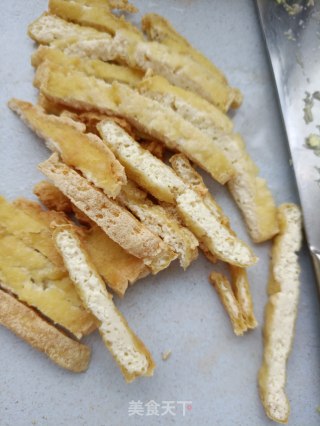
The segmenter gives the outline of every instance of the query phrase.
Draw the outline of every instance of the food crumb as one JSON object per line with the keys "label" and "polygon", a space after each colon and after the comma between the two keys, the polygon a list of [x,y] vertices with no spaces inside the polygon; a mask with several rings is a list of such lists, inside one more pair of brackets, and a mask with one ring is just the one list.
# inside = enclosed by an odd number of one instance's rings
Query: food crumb
{"label": "food crumb", "polygon": [[168,360],[168,359],[171,355],[172,351],[170,350],[163,352],[162,355],[162,360],[164,361]]}
{"label": "food crumb", "polygon": [[320,415],[320,404],[316,409],[316,410]]}
{"label": "food crumb", "polygon": [[308,148],[315,150],[320,150],[320,136],[316,134],[310,134],[306,139],[306,144]]}

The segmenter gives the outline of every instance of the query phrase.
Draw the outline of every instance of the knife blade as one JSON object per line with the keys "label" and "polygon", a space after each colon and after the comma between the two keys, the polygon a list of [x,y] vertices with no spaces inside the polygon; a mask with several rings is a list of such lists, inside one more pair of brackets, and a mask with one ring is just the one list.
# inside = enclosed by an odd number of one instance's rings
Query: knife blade
{"label": "knife blade", "polygon": [[[311,134],[320,135],[320,66],[320,2],[316,0],[315,4],[307,5],[308,1],[300,2],[304,6],[291,9],[287,7],[288,3],[280,4],[275,0],[256,0],[258,12],[270,59],[277,88],[280,105],[294,169],[303,213],[305,233],[315,269],[318,286],[320,292],[320,155],[320,145],[319,150],[308,147],[308,139]],[[316,137],[315,142],[319,142]]]}

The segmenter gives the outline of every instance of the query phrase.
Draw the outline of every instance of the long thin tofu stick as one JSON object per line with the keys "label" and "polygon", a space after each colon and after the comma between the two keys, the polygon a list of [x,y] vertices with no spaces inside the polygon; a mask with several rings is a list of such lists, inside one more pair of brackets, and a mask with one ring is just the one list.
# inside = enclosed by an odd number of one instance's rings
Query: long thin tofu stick
{"label": "long thin tofu stick", "polygon": [[97,127],[101,137],[125,168],[129,177],[152,194],[153,196],[162,201],[174,203],[176,195],[180,193],[184,190],[185,185],[172,169],[150,153],[149,151],[141,147],[139,143],[134,140],[128,133],[112,120],[105,120],[99,123]]}
{"label": "long thin tofu stick", "polygon": [[43,14],[28,26],[28,35],[35,41],[41,44],[49,45],[50,44],[57,40],[75,38],[83,40],[88,40],[93,38],[97,40],[101,40],[106,45],[112,41],[112,37],[108,34],[89,27],[85,27],[65,21],[57,16],[46,13]]}
{"label": "long thin tofu stick", "polygon": [[50,61],[55,64],[68,67],[85,73],[85,74],[99,78],[108,82],[115,80],[126,84],[133,85],[137,84],[143,78],[144,72],[124,66],[105,62],[98,59],[83,58],[76,55],[68,55],[56,48],[44,46],[39,46],[32,56],[32,66],[37,67],[46,60]]}
{"label": "long thin tofu stick", "polygon": [[177,32],[171,24],[163,17],[154,13],[150,13],[143,16],[141,22],[142,29],[147,35],[149,40],[156,41],[161,43],[176,51],[192,57],[197,62],[207,69],[215,78],[222,82],[227,83],[227,80],[222,71],[217,68],[209,59],[200,52],[191,46],[187,39]]}
{"label": "long thin tofu stick", "polygon": [[177,174],[184,182],[187,185],[196,192],[202,197],[204,203],[217,218],[222,224],[228,226],[234,235],[236,233],[231,229],[228,217],[224,213],[222,209],[210,193],[203,180],[201,176],[192,166],[189,161],[187,157],[182,154],[176,154],[171,156],[169,160],[170,163]]}
{"label": "long thin tofu stick", "polygon": [[46,355],[55,363],[61,367],[74,372],[82,372],[86,370],[89,364],[91,351],[90,348],[72,339],[59,330],[40,316],[32,309],[19,301],[13,296],[0,289],[0,324],[4,326],[33,347]]}
{"label": "long thin tofu stick", "polygon": [[117,106],[114,97],[114,91],[111,85],[101,80],[87,76],[83,73],[75,71],[69,68],[58,66],[49,62],[43,62],[37,69],[34,84],[46,98],[58,104],[65,105],[75,109],[93,111],[99,111],[108,115],[119,115]]}
{"label": "long thin tofu stick", "polygon": [[216,272],[212,272],[209,277],[211,283],[216,290],[229,316],[235,334],[239,336],[243,334],[247,329],[246,323],[243,317],[242,311],[235,297],[231,286],[229,282],[225,276],[221,274]]}
{"label": "long thin tofu stick", "polygon": [[[220,109],[224,112],[228,111],[231,105],[238,106],[241,104],[242,96],[239,90],[233,88],[216,78],[196,61],[183,53],[177,52],[162,44],[157,42],[149,42],[137,41],[133,57],[137,67],[146,71],[150,69],[156,74],[161,75],[175,85],[193,91]],[[113,43],[116,49],[116,38]]]}
{"label": "long thin tofu stick", "polygon": [[258,323],[255,317],[252,298],[249,284],[247,272],[244,268],[241,268],[231,265],[230,266],[232,289],[242,311],[244,319],[248,329],[253,329],[257,327]]}
{"label": "long thin tofu stick", "polygon": [[233,124],[231,119],[219,109],[197,94],[169,83],[164,77],[158,75],[154,75],[149,71],[137,86],[139,92],[173,109],[181,115],[182,117],[201,130],[212,128],[219,129],[226,132],[231,132],[233,129]]}
{"label": "long thin tofu stick", "polygon": [[77,236],[74,232],[71,227],[65,226],[57,227],[54,233],[54,239],[58,249],[63,257],[65,264],[84,304],[87,308],[97,319],[100,323],[99,330],[103,340],[118,364],[127,382],[132,382],[137,376],[152,376],[155,365],[150,353],[139,338],[133,333],[125,319],[115,306],[112,300],[112,297],[107,291],[103,281],[95,269],[88,256],[85,252]]}
{"label": "long thin tofu stick", "polygon": [[115,198],[119,193],[122,185],[126,183],[126,175],[123,167],[115,157],[111,150],[96,135],[83,133],[83,125],[67,118],[50,115],[45,114],[41,108],[30,103],[15,99],[11,99],[9,103],[9,107],[18,114],[21,118],[37,135],[45,140],[46,144],[51,151],[58,152],[65,163],[81,171],[86,178],[104,191],[108,196]]}
{"label": "long thin tofu stick", "polygon": [[259,387],[261,400],[264,406],[266,413],[271,419],[280,423],[287,423],[290,409],[288,399],[285,392],[286,374],[286,363],[292,347],[299,295],[299,289],[300,285],[299,278],[300,271],[297,253],[301,247],[302,236],[301,225],[301,214],[299,208],[293,204],[282,204],[278,210],[280,233],[275,237],[272,249],[271,271],[268,290],[269,296],[265,313],[264,336],[264,348],[263,361],[259,373]]}
{"label": "long thin tofu stick", "polygon": [[177,197],[177,208],[184,222],[191,231],[196,235],[198,239],[204,243],[211,253],[221,260],[234,265],[243,267],[247,267],[256,263],[258,259],[247,245],[233,234],[228,227],[222,224],[219,220],[210,210],[203,201],[201,196],[191,189],[186,189],[182,194]]}
{"label": "long thin tofu stick", "polygon": [[49,12],[68,21],[71,21],[86,26],[91,26],[101,31],[105,31],[113,35],[120,29],[126,29],[136,34],[140,35],[139,30],[133,25],[123,18],[120,18],[113,14],[105,8],[94,5],[83,5],[80,3],[74,1],[58,0],[49,0]]}
{"label": "long thin tofu stick", "polygon": [[131,254],[143,260],[152,270],[155,273],[165,268],[177,257],[159,237],[153,234],[143,225],[128,211],[112,200],[95,188],[85,179],[66,165],[59,161],[57,154],[53,154],[49,159],[38,165],[39,168],[71,201],[91,219],[106,232],[107,235]]}

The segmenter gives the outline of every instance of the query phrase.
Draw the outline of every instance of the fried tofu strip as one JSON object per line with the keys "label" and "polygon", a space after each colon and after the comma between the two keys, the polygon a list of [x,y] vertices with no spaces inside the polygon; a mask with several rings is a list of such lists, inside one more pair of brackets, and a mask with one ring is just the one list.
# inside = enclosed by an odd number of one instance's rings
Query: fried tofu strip
{"label": "fried tofu strip", "polygon": [[119,18],[104,7],[88,4],[84,5],[77,1],[57,0],[49,0],[49,9],[50,13],[68,21],[74,22],[81,25],[92,27],[98,30],[107,32],[113,35],[120,29],[125,29],[135,34],[140,35],[140,31],[133,25],[127,21],[122,17]]}
{"label": "fried tofu strip", "polygon": [[[128,175],[141,186],[162,201],[176,202],[179,213],[187,226],[201,242],[205,244],[210,253],[229,263],[244,267],[254,264],[257,260],[248,246],[231,233],[227,226],[223,225],[205,204],[201,196],[187,186],[174,172],[171,168],[150,154],[113,122],[105,121],[98,125],[101,136],[114,152],[118,159],[125,165]],[[168,196],[166,200],[163,195]]]}
{"label": "fried tofu strip", "polygon": [[138,142],[137,142],[119,126],[113,120],[106,120],[98,124],[98,130],[102,138],[107,145],[114,153],[118,159],[125,168],[129,177],[159,200],[174,203],[176,194],[182,192],[185,186],[170,167],[165,165],[163,162],[154,156],[147,150],[142,148]]}
{"label": "fried tofu strip", "polygon": [[195,61],[208,70],[215,78],[224,83],[227,83],[227,80],[223,73],[203,54],[191,46],[187,39],[177,32],[171,24],[163,17],[154,13],[150,13],[143,16],[141,22],[143,32],[146,34],[149,40],[156,41],[165,45],[171,49],[179,52],[191,57]]}
{"label": "fried tofu strip", "polygon": [[243,268],[236,267],[231,265],[230,267],[232,288],[235,296],[242,311],[243,317],[245,322],[248,329],[253,329],[257,327],[258,323],[255,317],[252,298],[248,278],[247,271]]}
{"label": "fried tofu strip", "polygon": [[230,153],[230,161],[232,158],[232,163],[236,173],[228,183],[228,188],[244,217],[251,238],[256,244],[270,239],[278,233],[279,229],[277,217],[277,211],[275,201],[269,188],[265,180],[258,176],[258,169],[246,151],[244,143],[240,135],[235,135],[229,147]]}
{"label": "fried tofu strip", "polygon": [[61,367],[74,372],[82,372],[86,370],[90,361],[91,351],[89,347],[78,342],[70,338],[61,331],[44,319],[32,309],[19,301],[13,296],[0,289],[0,324],[4,326],[33,347],[46,355],[55,363]]}
{"label": "fried tofu strip", "polygon": [[64,260],[65,264],[83,302],[87,308],[96,317],[100,324],[99,331],[106,346],[110,351],[121,370],[127,382],[131,382],[136,378],[140,376],[152,376],[155,365],[150,353],[141,341],[130,328],[127,322],[123,316],[113,303],[111,294],[108,293],[103,282],[84,249],[79,239],[70,226],[63,226],[56,228],[54,235],[55,242]]}
{"label": "fried tofu strip", "polygon": [[210,128],[217,129],[230,133],[233,129],[233,124],[231,119],[219,109],[200,96],[193,92],[171,84],[163,76],[148,74],[145,78],[138,83],[137,87],[140,93],[153,99],[169,107],[177,112],[186,120],[201,130]]}
{"label": "fried tofu strip", "polygon": [[[221,224],[225,225],[230,228],[229,224],[229,220],[224,214],[221,208],[211,195],[205,185],[203,180],[201,176],[192,166],[187,158],[182,154],[176,154],[170,157],[169,161],[177,175],[179,176],[190,189],[192,189],[202,197],[202,200],[210,210],[219,220]],[[203,240],[200,240],[199,247],[210,262],[215,263],[217,262],[217,257],[210,252]]]}
{"label": "fried tofu strip", "polygon": [[68,68],[58,66],[45,62],[38,67],[34,82],[35,86],[40,89],[41,93],[52,102],[83,111],[99,111],[108,115],[118,115],[118,109],[114,97],[114,91],[112,85],[96,78],[87,76],[83,73],[71,70]]}
{"label": "fried tofu strip", "polygon": [[282,204],[278,210],[280,231],[274,240],[271,259],[271,272],[268,289],[269,297],[265,312],[264,335],[264,348],[263,361],[259,373],[259,385],[261,401],[269,418],[280,423],[287,423],[290,409],[288,399],[285,392],[286,374],[286,363],[292,347],[299,295],[299,275],[300,271],[297,253],[301,247],[302,234],[300,209],[295,204]]}
{"label": "fried tofu strip", "polygon": [[233,169],[231,164],[214,142],[205,136],[202,132],[182,118],[177,113],[153,100],[141,95],[127,86],[113,82],[114,94],[118,103],[118,112],[136,127],[145,133],[161,141],[170,149],[180,151],[205,170],[212,175],[212,177],[222,184],[227,182],[233,174]]}
{"label": "fried tofu strip", "polygon": [[39,46],[32,56],[32,66],[37,67],[46,60],[58,65],[64,66],[84,73],[89,76],[93,76],[107,82],[111,82],[115,80],[126,84],[133,85],[137,84],[142,78],[144,74],[142,71],[119,65],[105,62],[98,59],[93,59],[83,58],[78,56],[65,54],[63,51],[55,48],[44,46]]}
{"label": "fried tofu strip", "polygon": [[99,226],[100,226],[107,235],[116,242],[124,249],[136,257],[143,260],[146,265],[150,267],[154,274],[167,267],[176,256],[162,240],[157,236],[153,234],[130,213],[125,209],[95,188],[85,179],[66,165],[59,161],[57,154],[53,154],[49,159],[39,165],[39,170],[43,172],[71,201],[75,205]]}
{"label": "fried tofu strip", "polygon": [[[60,325],[79,338],[93,331],[96,325],[94,319],[84,309],[79,299],[63,265],[59,266],[51,262],[45,254],[51,251],[51,258],[62,259],[52,243],[51,234],[42,222],[27,214],[20,208],[7,202],[1,198],[0,211],[1,230],[0,235],[0,279],[3,287],[15,294],[20,300],[36,308],[55,323]],[[41,244],[34,244],[35,236],[41,237]]]}
{"label": "fried tofu strip", "polygon": [[186,225],[202,243],[206,246],[209,251],[219,259],[224,261],[230,264],[242,267],[247,267],[256,263],[258,259],[247,245],[233,234],[227,226],[222,224],[220,221],[205,204],[201,196],[191,189],[187,188],[183,193],[177,196],[176,200],[177,204],[177,208]]}
{"label": "fried tofu strip", "polygon": [[64,39],[83,40],[98,39],[106,45],[112,41],[112,37],[108,34],[89,27],[85,27],[65,21],[57,16],[44,13],[28,26],[28,35],[35,41],[40,44],[48,45],[58,40]]}
{"label": "fried tofu strip", "polygon": [[109,196],[113,198],[119,194],[122,185],[126,183],[126,177],[124,169],[112,152],[96,135],[83,133],[84,128],[78,123],[64,117],[58,117],[46,114],[38,107],[26,102],[12,99],[9,103],[10,108],[17,113],[26,124],[40,137],[44,139],[46,144],[51,151],[59,153],[65,163],[77,169],[90,181],[100,188]]}
{"label": "fried tofu strip", "polygon": [[23,243],[39,252],[44,256],[52,263],[59,268],[63,266],[60,256],[55,249],[51,237],[51,235],[46,226],[45,227],[41,221],[40,222],[27,214],[19,208],[16,204],[12,204],[8,202],[2,197],[0,197],[0,228],[4,228],[8,233],[13,235],[23,241]]}
{"label": "fried tofu strip", "polygon": [[[242,96],[238,89],[232,88],[214,76],[205,68],[191,57],[177,51],[175,51],[163,44],[153,41],[151,42],[137,41],[133,55],[136,66],[145,71],[150,69],[156,74],[163,76],[172,84],[196,93],[226,113],[231,106],[239,106],[242,100]],[[114,48],[117,49],[116,38],[114,41]]]}
{"label": "fried tofu strip", "polygon": [[217,218],[222,224],[230,228],[233,234],[235,234],[233,230],[231,229],[228,217],[224,214],[222,209],[210,193],[203,180],[201,176],[192,166],[189,161],[187,157],[182,154],[176,154],[170,157],[169,161],[172,167],[176,173],[184,182],[187,185],[201,196],[203,201],[206,206]]}
{"label": "fried tofu strip", "polygon": [[154,234],[158,235],[170,246],[173,251],[179,255],[181,268],[182,266],[185,270],[197,256],[197,247],[199,244],[197,240],[191,232],[180,224],[174,217],[170,215],[159,205],[154,204],[147,196],[147,194],[136,186],[131,180],[122,189],[118,199],[126,207],[144,223]]}
{"label": "fried tofu strip", "polygon": [[225,276],[221,274],[216,272],[212,272],[209,277],[211,283],[216,290],[229,316],[233,329],[234,333],[238,336],[243,334],[247,329],[247,326],[240,306],[238,302],[233,293],[232,288],[229,282]]}
{"label": "fried tofu strip", "polygon": [[[141,277],[147,275],[148,271],[142,260],[135,257],[128,253],[115,242],[106,235],[104,231],[93,222],[86,216],[82,213],[81,222],[84,216],[86,224],[89,224],[89,229],[83,229],[81,234],[84,245],[94,263],[96,268],[107,284],[118,296],[123,297],[129,285],[134,283]],[[77,209],[61,191],[48,181],[41,181],[34,188],[34,192],[45,206],[50,209],[69,213],[73,211],[78,215]],[[47,216],[55,212],[45,212],[41,213]]]}

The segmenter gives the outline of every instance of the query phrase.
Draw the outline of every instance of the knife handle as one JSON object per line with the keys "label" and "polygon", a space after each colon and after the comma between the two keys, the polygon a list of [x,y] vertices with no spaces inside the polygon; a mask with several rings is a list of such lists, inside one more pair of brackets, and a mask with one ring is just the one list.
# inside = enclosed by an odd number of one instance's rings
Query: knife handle
{"label": "knife handle", "polygon": [[314,248],[315,247],[310,247],[311,254],[313,262],[316,275],[319,292],[320,292],[320,252],[319,250]]}

